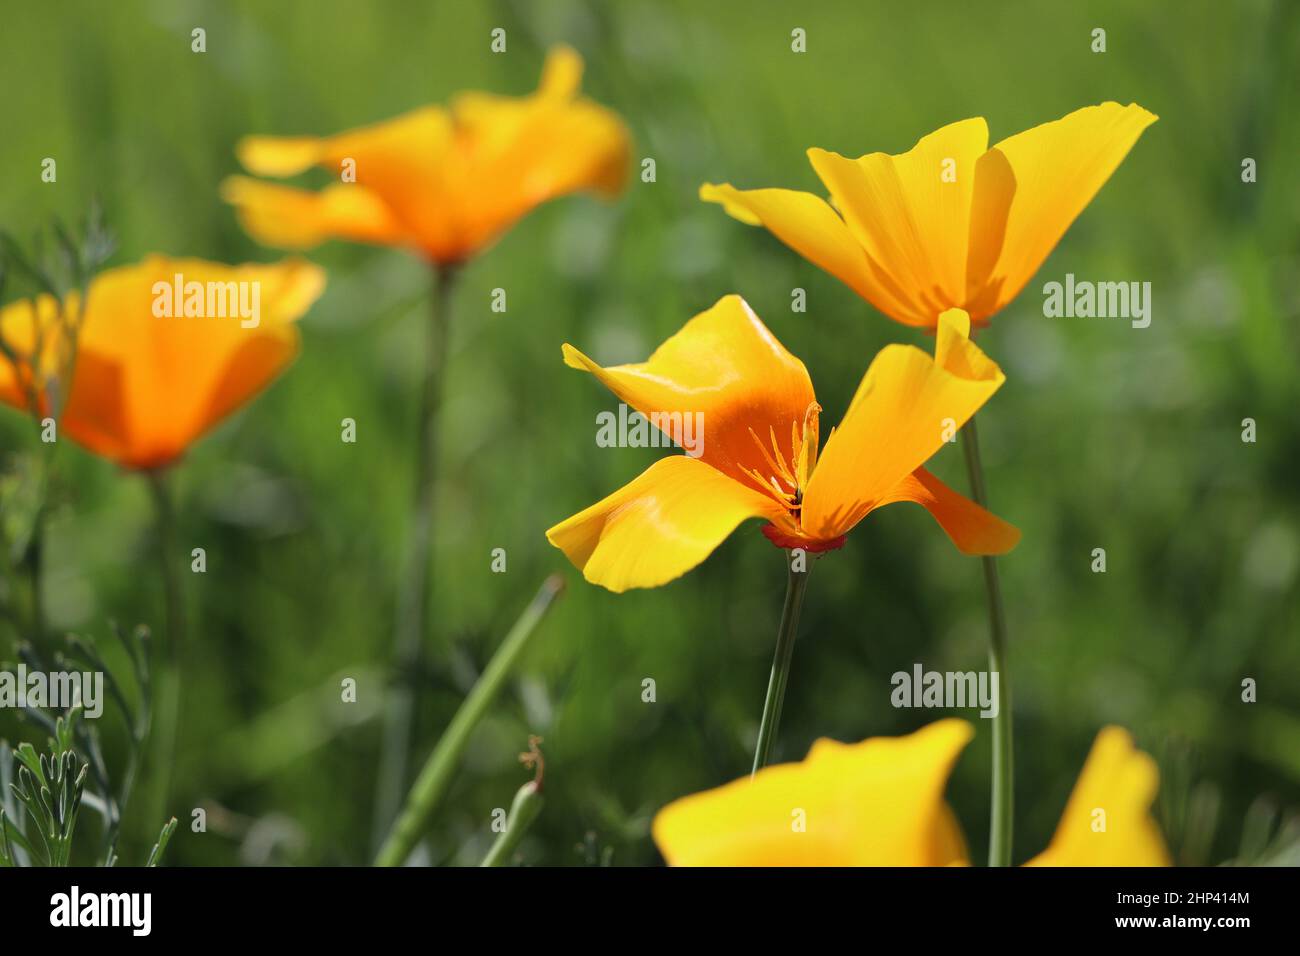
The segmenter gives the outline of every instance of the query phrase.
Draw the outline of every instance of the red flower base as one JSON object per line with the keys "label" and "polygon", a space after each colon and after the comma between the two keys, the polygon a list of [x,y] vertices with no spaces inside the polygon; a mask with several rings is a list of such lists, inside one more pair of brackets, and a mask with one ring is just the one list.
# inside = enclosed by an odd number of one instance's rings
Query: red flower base
{"label": "red flower base", "polygon": [[785,531],[774,524],[766,523],[761,530],[765,537],[776,546],[783,549],[793,549],[798,548],[810,553],[818,553],[840,549],[845,544],[846,536],[841,536],[827,540],[818,540],[795,535]]}

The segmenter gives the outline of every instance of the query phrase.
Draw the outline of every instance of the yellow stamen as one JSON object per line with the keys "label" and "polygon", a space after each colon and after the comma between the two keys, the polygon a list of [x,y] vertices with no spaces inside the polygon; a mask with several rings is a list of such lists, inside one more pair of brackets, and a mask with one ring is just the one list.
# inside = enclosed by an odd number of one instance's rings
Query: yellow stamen
{"label": "yellow stamen", "polygon": [[[780,475],[784,476],[789,474],[788,470],[783,462],[779,463],[780,455],[779,449],[777,452],[777,459],[774,459],[772,455],[752,428],[748,428],[749,432],[755,443],[762,454],[766,463],[774,475]],[[794,486],[792,478],[789,483]],[[766,484],[766,478],[763,483]]]}
{"label": "yellow stamen", "polygon": [[798,484],[799,490],[807,487],[816,464],[819,449],[818,442],[820,405],[812,401],[805,411],[801,440],[798,445],[797,462]]}
{"label": "yellow stamen", "polygon": [[769,424],[769,435],[773,452],[780,470],[780,476],[793,488],[798,488],[798,483],[794,475],[780,450],[775,433],[774,427]]}
{"label": "yellow stamen", "polygon": [[[814,401],[805,410],[802,425],[796,420],[791,422],[791,455],[788,460],[779,446],[774,426],[769,425],[770,450],[750,427],[749,432],[771,473],[766,478],[756,469],[741,468],[743,472],[765,490],[772,492],[790,509],[795,510],[801,506],[804,492],[817,461],[819,447],[818,426],[821,406]],[[782,481],[789,486],[789,492],[781,486]]]}
{"label": "yellow stamen", "polygon": [[754,481],[759,488],[765,492],[776,495],[777,499],[788,507],[794,507],[796,503],[795,495],[781,489],[774,478],[765,479],[756,469],[741,467],[741,472]]}

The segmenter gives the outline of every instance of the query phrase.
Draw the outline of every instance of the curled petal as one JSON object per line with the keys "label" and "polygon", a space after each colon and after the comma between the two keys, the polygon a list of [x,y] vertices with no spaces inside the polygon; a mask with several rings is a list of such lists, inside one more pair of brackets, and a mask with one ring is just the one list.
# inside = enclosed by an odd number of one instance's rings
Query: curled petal
{"label": "curled petal", "polygon": [[918,468],[915,472],[902,480],[895,488],[876,504],[874,508],[905,501],[919,504],[927,510],[962,553],[970,555],[998,555],[1007,553],[1015,547],[1021,536],[1019,530],[964,496],[960,495],[923,468]]}
{"label": "curled petal", "polygon": [[[765,436],[772,432],[782,441],[790,441],[791,423],[802,422],[815,393],[804,363],[787,351],[739,295],[729,295],[695,317],[657,349],[646,362],[604,368],[568,344],[563,348],[566,365],[592,373],[624,402],[650,419],[676,424],[685,415],[699,416],[703,461],[747,485],[753,485],[745,470],[764,464],[750,431]],[[778,449],[787,460],[793,457],[793,448]]]}

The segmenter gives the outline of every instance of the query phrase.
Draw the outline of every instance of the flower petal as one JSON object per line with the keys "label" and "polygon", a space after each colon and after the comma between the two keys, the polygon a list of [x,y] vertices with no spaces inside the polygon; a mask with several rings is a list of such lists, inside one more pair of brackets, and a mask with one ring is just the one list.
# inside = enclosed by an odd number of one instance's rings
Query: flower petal
{"label": "flower petal", "polygon": [[656,414],[699,414],[703,427],[698,436],[703,442],[702,460],[747,485],[752,484],[742,468],[764,466],[763,458],[749,430],[765,438],[773,431],[787,460],[793,455],[789,446],[792,423],[802,423],[815,394],[804,364],[785,349],[740,296],[731,294],[696,316],[657,349],[647,362],[604,368],[568,344],[563,347],[566,365],[591,372],[623,401],[653,421]]}
{"label": "flower petal", "polygon": [[[57,371],[59,344],[55,342],[57,303],[53,297],[43,294],[32,300],[17,300],[0,308],[0,341],[13,355],[14,362],[4,353],[0,351],[0,400],[20,410],[29,411],[30,401],[29,391]],[[42,354],[38,357],[33,354],[39,339],[42,346]]]}
{"label": "flower petal", "polygon": [[910,151],[897,155],[872,153],[853,160],[825,150],[809,149],[808,156],[860,246],[881,271],[911,293],[901,304],[870,299],[876,307],[903,323],[933,327],[938,312],[965,303],[970,215],[976,180],[976,163],[987,147],[988,128],[983,118],[973,118],[946,126],[922,138]]}
{"label": "flower petal", "polygon": [[62,426],[66,434],[84,448],[109,460],[125,464],[133,458],[131,425],[128,415],[126,392],[126,372],[121,362],[113,358],[106,358],[93,351],[82,349],[77,358],[73,388],[62,416]]}
{"label": "flower petal", "polygon": [[333,238],[381,244],[414,244],[415,239],[392,215],[387,205],[376,195],[358,184],[335,184],[317,193],[236,176],[227,178],[221,185],[221,198],[235,206],[242,225],[249,234],[264,244],[285,249],[307,249]]}
{"label": "flower petal", "polygon": [[802,763],[769,766],[754,776],[675,801],[657,813],[651,830],[666,861],[675,866],[939,866],[966,861],[965,847],[942,794],[955,761],[974,732],[967,722],[951,719],[938,721],[906,737],[874,738],[852,745],[818,739]]}
{"label": "flower petal", "polygon": [[566,99],[544,88],[534,97],[522,100],[478,94],[461,96],[454,107],[461,136],[470,144],[457,174],[455,163],[449,176],[461,183],[459,201],[466,211],[462,216],[465,231],[462,240],[475,249],[486,245],[535,207],[556,197],[589,190],[608,199],[618,196],[626,184],[631,152],[630,134],[616,114],[587,99]]}
{"label": "flower petal", "polygon": [[1159,775],[1154,759],[1135,748],[1133,738],[1125,729],[1111,725],[1099,732],[1049,847],[1025,865],[1050,866],[1171,866],[1169,854],[1159,830],[1149,811],[1158,789]]}
{"label": "flower petal", "polygon": [[998,311],[1021,291],[1073,222],[1117,168],[1147,126],[1158,118],[1138,105],[1108,102],[1075,111],[1062,118],[1021,132],[998,143],[981,160],[976,173],[978,198],[971,223],[972,249],[972,284],[969,309],[978,316]]}
{"label": "flower petal", "polygon": [[764,226],[779,240],[801,256],[846,284],[859,295],[891,313],[907,313],[906,296],[888,275],[875,268],[844,221],[823,199],[809,193],[783,189],[738,190],[729,184],[704,184],[698,193],[702,200],[720,204],[728,214],[747,224]]}
{"label": "flower petal", "polygon": [[805,533],[818,538],[833,538],[843,534],[880,504],[943,445],[945,434],[961,427],[1006,380],[1002,372],[965,334],[970,321],[959,309],[941,313],[934,358],[912,346],[890,345],[879,353],[867,371],[842,422],[827,441],[804,496],[801,521]]}
{"label": "flower petal", "polygon": [[970,555],[992,555],[1005,554],[1014,548],[1021,536],[1019,530],[974,502],[951,489],[924,468],[918,468],[881,499],[872,510],[894,503],[906,501],[922,505],[935,519],[962,553]]}
{"label": "flower petal", "polygon": [[236,143],[236,156],[245,169],[257,175],[281,178],[297,175],[323,162],[328,154],[328,140],[317,137],[305,137],[247,136]]}
{"label": "flower petal", "polygon": [[774,517],[780,509],[772,499],[727,477],[701,461],[684,456],[675,456],[660,460],[619,491],[547,531],[547,540],[562,550],[588,581],[618,593],[634,587],[655,587],[671,581],[698,565],[747,517]]}

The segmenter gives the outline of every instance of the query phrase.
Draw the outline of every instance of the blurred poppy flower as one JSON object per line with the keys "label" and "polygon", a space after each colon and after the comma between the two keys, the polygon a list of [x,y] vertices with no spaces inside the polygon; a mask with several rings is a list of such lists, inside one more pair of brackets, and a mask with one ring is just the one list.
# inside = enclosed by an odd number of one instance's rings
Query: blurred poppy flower
{"label": "blurred poppy flower", "polygon": [[[867,371],[842,422],[819,449],[819,405],[804,364],[788,352],[739,296],[731,295],[692,319],[644,363],[603,368],[567,343],[563,350],[567,365],[591,372],[622,400],[653,422],[677,422],[694,415],[702,425],[700,455],[664,458],[613,495],[548,530],[547,535],[591,581],[613,591],[662,585],[702,562],[745,518],[764,517],[766,537],[781,547],[817,552],[840,547],[846,534],[873,509],[903,500],[925,506],[963,553],[1006,553],[1020,537],[1017,530],[947,487],[921,466],[1004,382],[1002,371],[969,340],[969,319],[957,309],[941,317],[934,357],[912,346],[891,345],[880,352]],[[683,426],[667,436],[681,444]]]}
{"label": "blurred poppy flower", "polygon": [[231,266],[199,260],[151,256],[139,264],[103,271],[91,282],[84,311],[71,293],[68,311],[81,316],[75,330],[75,367],[69,383],[53,380],[64,371],[57,357],[66,350],[68,331],[59,321],[59,303],[50,295],[14,302],[0,310],[0,334],[19,360],[16,364],[0,359],[0,400],[30,413],[34,393],[42,415],[50,413],[54,391],[63,394],[59,430],[89,450],[131,469],[156,469],[174,462],[198,438],[265,388],[297,354],[300,336],[294,323],[321,294],[325,281],[322,269],[301,260]]}
{"label": "blurred poppy flower", "polygon": [[1018,294],[1156,116],[1141,107],[1107,102],[1021,132],[988,149],[987,121],[978,117],[950,124],[922,138],[910,151],[897,155],[874,153],[851,159],[819,148],[808,149],[809,161],[831,195],[829,204],[814,194],[784,189],[738,190],[728,184],[702,186],[700,198],[721,204],[737,220],[765,227],[800,255],[844,282],[883,313],[906,325],[934,328],[938,314],[950,308],[966,309],[976,327],[983,325]]}
{"label": "blurred poppy flower", "polygon": [[223,197],[236,206],[245,228],[262,243],[287,248],[308,248],[332,238],[415,248],[434,264],[449,265],[470,259],[541,202],[587,189],[612,198],[623,188],[630,152],[628,131],[615,113],[577,94],[584,64],[576,51],[560,46],[549,53],[537,92],[518,98],[469,91],[456,96],[449,107],[430,105],[380,123],[328,137],[247,137],[236,147],[241,164],[258,176],[287,177],[319,165],[338,175],[353,167],[356,181],[339,181],[316,193],[233,176],[223,184]]}
{"label": "blurred poppy flower", "polygon": [[[668,864],[682,866],[928,866],[967,865],[969,861],[961,829],[943,796],[948,776],[974,731],[966,721],[945,718],[902,738],[872,738],[852,745],[821,738],[801,763],[770,766],[747,778],[672,802],[656,815],[651,831]],[[1026,865],[1073,866],[1170,866],[1168,851],[1149,810],[1159,786],[1156,762],[1136,748],[1128,732],[1112,725],[1098,734],[1049,847]]]}

